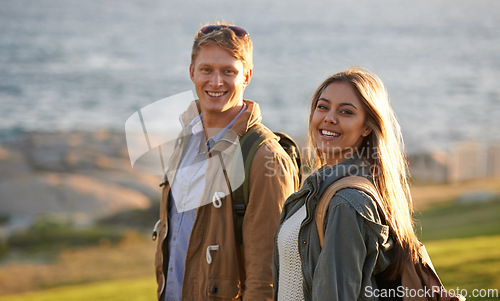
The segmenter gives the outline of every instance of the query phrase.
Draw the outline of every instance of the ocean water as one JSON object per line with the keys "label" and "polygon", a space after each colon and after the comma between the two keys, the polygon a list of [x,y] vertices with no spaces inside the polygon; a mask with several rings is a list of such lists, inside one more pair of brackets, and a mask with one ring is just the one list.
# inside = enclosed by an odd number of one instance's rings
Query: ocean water
{"label": "ocean water", "polygon": [[127,118],[139,109],[160,99],[193,89],[188,73],[191,46],[194,35],[200,25],[217,20],[233,22],[247,29],[254,43],[254,77],[244,96],[260,103],[265,123],[274,130],[286,131],[294,137],[301,137],[306,133],[309,100],[314,90],[326,76],[354,65],[363,66],[377,73],[385,83],[402,128],[408,151],[415,152],[449,148],[459,141],[474,140],[490,144],[500,142],[500,2],[493,0],[433,0],[411,1],[390,0],[330,1],[249,1],[113,0],[102,1],[92,0],[0,0],[0,137],[12,137],[21,132],[37,130],[81,130],[110,129],[123,130]]}

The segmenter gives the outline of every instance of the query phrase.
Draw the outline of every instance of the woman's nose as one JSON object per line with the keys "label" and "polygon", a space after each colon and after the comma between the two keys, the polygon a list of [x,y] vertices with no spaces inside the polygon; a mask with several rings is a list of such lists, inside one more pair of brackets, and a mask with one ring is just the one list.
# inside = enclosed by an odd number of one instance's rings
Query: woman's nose
{"label": "woman's nose", "polygon": [[334,112],[330,112],[325,116],[324,121],[326,123],[337,124],[337,117]]}

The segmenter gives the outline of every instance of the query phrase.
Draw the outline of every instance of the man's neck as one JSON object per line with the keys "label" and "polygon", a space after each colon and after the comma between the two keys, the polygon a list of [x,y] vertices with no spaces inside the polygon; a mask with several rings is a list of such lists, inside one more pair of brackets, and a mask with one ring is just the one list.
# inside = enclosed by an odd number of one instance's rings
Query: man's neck
{"label": "man's neck", "polygon": [[206,112],[203,112],[202,116],[202,120],[205,132],[205,136],[207,140],[216,135],[223,129],[236,117],[243,107],[243,102],[242,104],[232,108],[227,111],[215,114]]}

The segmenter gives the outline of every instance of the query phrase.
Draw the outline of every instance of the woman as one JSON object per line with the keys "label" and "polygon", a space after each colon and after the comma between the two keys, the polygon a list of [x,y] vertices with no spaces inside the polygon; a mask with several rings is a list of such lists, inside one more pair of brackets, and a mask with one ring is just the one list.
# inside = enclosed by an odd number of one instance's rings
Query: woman
{"label": "woman", "polygon": [[[377,76],[362,68],[353,68],[326,78],[313,95],[309,120],[309,148],[312,154],[314,171],[304,182],[301,190],[291,195],[285,203],[281,217],[281,222],[276,234],[273,272],[275,293],[274,300],[372,300],[376,294],[375,289],[396,287],[402,264],[410,260],[416,260],[418,240],[414,232],[411,216],[411,198],[406,177],[407,168],[399,125],[391,108],[385,88]],[[315,208],[324,190],[338,179],[352,175],[363,176],[373,182],[381,195],[388,220],[382,221],[375,202],[365,193],[355,189],[342,189],[330,201],[324,225],[324,245],[320,246],[315,219]]]}

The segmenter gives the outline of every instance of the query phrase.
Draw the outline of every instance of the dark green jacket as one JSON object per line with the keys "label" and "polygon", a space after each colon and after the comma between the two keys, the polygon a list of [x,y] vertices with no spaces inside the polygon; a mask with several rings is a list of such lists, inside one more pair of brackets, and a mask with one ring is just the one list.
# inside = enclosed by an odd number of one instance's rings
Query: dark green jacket
{"label": "dark green jacket", "polygon": [[323,249],[321,249],[314,215],[315,209],[323,191],[331,184],[340,178],[351,175],[363,176],[367,177],[368,169],[361,159],[351,158],[330,168],[323,167],[308,177],[299,191],[291,195],[285,203],[280,220],[280,224],[275,237],[275,250],[273,260],[274,300],[277,300],[279,269],[279,258],[277,249],[276,238],[284,221],[291,216],[305,203],[307,210],[307,215],[301,226],[299,233],[299,252],[302,260],[303,288],[305,300],[335,300],[339,301],[370,300],[371,292],[377,288],[374,275],[386,269],[390,262],[388,251],[392,248],[392,241],[389,237],[389,229],[387,225],[382,225],[375,202],[365,193],[356,189],[342,189],[331,199],[326,216],[324,231],[325,235]]}

